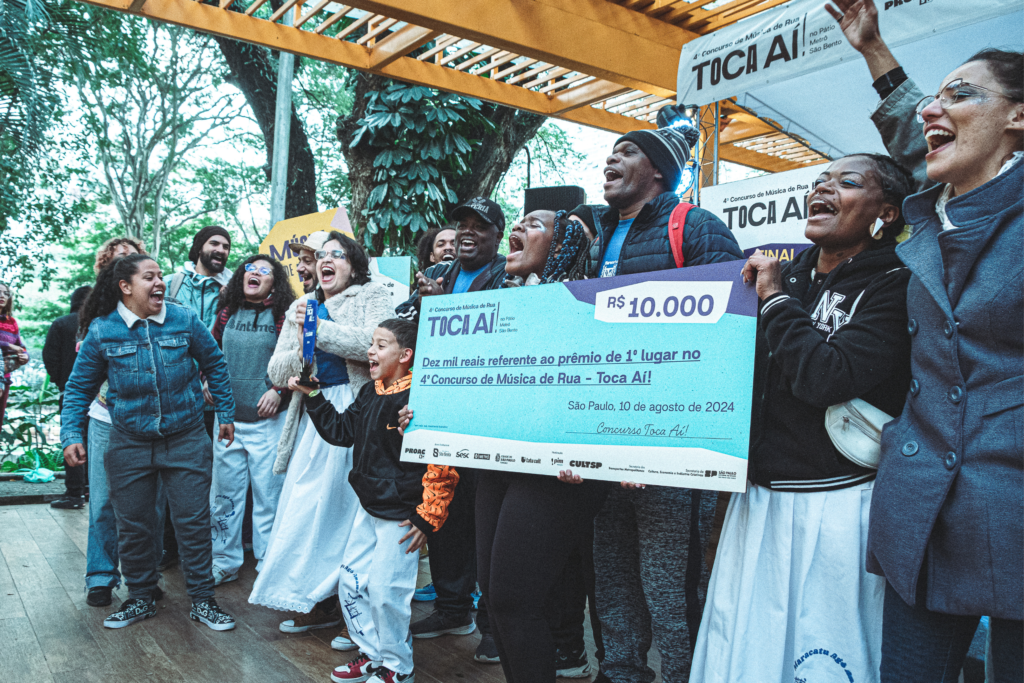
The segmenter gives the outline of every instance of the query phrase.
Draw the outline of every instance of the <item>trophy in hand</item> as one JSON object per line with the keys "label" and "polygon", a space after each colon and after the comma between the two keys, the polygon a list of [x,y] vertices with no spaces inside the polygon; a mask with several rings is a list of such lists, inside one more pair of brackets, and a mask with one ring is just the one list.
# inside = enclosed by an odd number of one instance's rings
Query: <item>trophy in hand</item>
{"label": "trophy in hand", "polygon": [[302,368],[298,384],[302,386],[319,388],[319,383],[310,379],[315,353],[317,334],[318,310],[318,302],[313,299],[307,301],[303,324],[302,347]]}

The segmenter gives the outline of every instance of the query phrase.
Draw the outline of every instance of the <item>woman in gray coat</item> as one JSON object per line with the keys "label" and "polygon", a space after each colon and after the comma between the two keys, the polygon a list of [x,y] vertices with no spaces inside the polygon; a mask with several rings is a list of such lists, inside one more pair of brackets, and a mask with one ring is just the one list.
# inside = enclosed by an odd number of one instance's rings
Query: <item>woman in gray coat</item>
{"label": "woman in gray coat", "polygon": [[[1024,457],[1024,286],[1024,76],[1024,54],[984,49],[944,78],[936,96],[922,97],[910,108],[914,86],[905,76],[875,118],[888,143],[904,139],[903,149],[889,147],[910,168],[923,156],[931,188],[906,199],[904,213],[914,232],[896,251],[913,273],[907,290],[912,378],[903,414],[883,431],[881,461],[871,508],[867,568],[886,577],[881,681],[956,681],[981,614],[991,616],[992,656],[989,662],[996,681],[1021,681],[1024,644]],[[836,17],[851,43],[865,55],[877,82],[890,75],[884,60],[898,68],[876,32],[859,30],[875,21],[870,0],[837,3],[846,15]]]}

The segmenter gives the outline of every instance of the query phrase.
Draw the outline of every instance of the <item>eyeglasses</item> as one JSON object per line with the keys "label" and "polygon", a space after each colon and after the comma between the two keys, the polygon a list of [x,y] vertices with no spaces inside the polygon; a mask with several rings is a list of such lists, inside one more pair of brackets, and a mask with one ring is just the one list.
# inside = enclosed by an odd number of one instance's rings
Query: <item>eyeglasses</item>
{"label": "eyeglasses", "polygon": [[984,96],[982,91],[990,93],[1000,97],[1011,99],[1006,94],[980,86],[966,82],[961,79],[957,79],[944,86],[939,94],[924,97],[915,107],[918,123],[924,123],[923,112],[933,101],[938,100],[940,106],[943,110],[947,110],[952,106],[967,100]]}
{"label": "eyeglasses", "polygon": [[337,260],[346,260],[346,255],[344,251],[339,249],[331,250],[330,251],[322,250],[314,251],[314,255],[318,261],[323,259],[330,258]]}
{"label": "eyeglasses", "polygon": [[265,267],[256,267],[254,264],[250,263],[245,265],[245,272],[257,272],[262,275],[267,276],[272,274],[272,269]]}

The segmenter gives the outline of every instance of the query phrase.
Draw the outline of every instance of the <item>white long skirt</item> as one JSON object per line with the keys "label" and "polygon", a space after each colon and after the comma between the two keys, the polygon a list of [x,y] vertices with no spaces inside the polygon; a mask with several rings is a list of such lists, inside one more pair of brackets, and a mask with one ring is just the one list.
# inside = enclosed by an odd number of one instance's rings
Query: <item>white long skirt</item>
{"label": "white long skirt", "polygon": [[746,494],[733,494],[724,523],[694,654],[690,683],[868,683],[879,680],[884,579],[866,572],[865,559],[869,512],[873,481],[837,491],[801,493],[780,492],[753,485]]}
{"label": "white long skirt", "polygon": [[[309,612],[316,603],[337,592],[343,557],[359,501],[347,478],[352,467],[352,449],[332,446],[322,440],[305,413],[300,424],[294,450],[289,462],[265,556],[248,602],[284,611]],[[349,384],[324,389],[323,394],[339,411],[343,411],[355,400]]]}

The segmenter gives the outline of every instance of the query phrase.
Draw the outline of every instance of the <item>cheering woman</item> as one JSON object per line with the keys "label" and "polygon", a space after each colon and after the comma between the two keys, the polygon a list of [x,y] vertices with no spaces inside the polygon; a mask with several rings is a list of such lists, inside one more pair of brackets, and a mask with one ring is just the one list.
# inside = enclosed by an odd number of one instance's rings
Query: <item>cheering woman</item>
{"label": "cheering woman", "polygon": [[105,379],[109,382],[107,401],[112,421],[112,434],[104,459],[111,500],[118,520],[120,564],[130,597],[103,622],[107,628],[120,628],[156,615],[160,525],[153,503],[161,484],[166,492],[182,556],[187,590],[192,600],[190,618],[217,630],[234,629],[234,619],[220,609],[214,598],[209,500],[213,451],[204,426],[200,370],[207,377],[220,424],[219,440],[233,441],[234,406],[225,359],[211,335],[192,310],[164,299],[165,286],[158,263],[146,254],[131,254],[113,262],[100,272],[92,295],[82,309],[82,323],[88,330],[66,388],[62,413],[61,439],[67,464],[75,466],[87,459],[82,437],[90,405]]}

